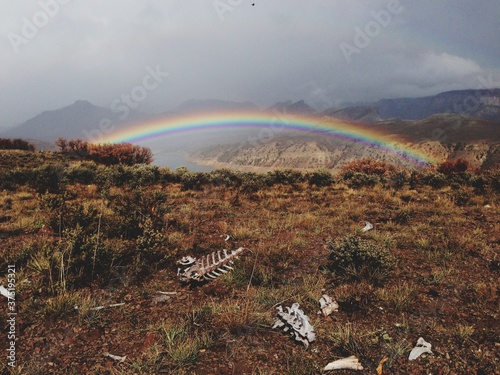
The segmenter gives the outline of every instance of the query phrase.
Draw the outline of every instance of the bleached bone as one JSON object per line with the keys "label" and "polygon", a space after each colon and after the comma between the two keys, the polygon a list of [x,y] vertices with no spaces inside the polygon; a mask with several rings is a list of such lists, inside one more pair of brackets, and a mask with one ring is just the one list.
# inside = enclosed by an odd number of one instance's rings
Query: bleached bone
{"label": "bleached bone", "polygon": [[328,371],[340,369],[342,369],[363,370],[364,369],[362,365],[360,364],[358,359],[354,356],[349,357],[337,360],[328,364],[323,370],[324,371]]}
{"label": "bleached bone", "polygon": [[225,249],[214,252],[203,257],[199,260],[190,256],[183,257],[180,261],[176,262],[184,268],[178,268],[177,274],[182,282],[186,282],[191,281],[200,282],[204,280],[212,280],[223,274],[233,270],[232,266],[236,258],[248,249],[241,247],[236,250],[232,250],[229,252]]}
{"label": "bleached bone", "polygon": [[371,222],[365,221],[365,225],[362,229],[361,232],[366,232],[372,229],[373,229],[373,224],[369,223]]}
{"label": "bleached bone", "polygon": [[171,297],[169,296],[174,295],[178,294],[176,293],[178,292],[170,292],[158,291],[156,292],[160,294],[160,296],[155,297],[154,296],[153,301],[158,303],[160,302],[164,302],[170,299]]}
{"label": "bleached bone", "polygon": [[9,290],[2,285],[0,285],[0,294],[4,296],[9,299],[14,298],[12,297],[16,294],[9,291]]}
{"label": "bleached bone", "polygon": [[319,301],[321,310],[316,314],[320,314],[322,313],[325,317],[330,315],[333,312],[337,312],[339,307],[338,303],[337,302],[332,300],[332,298],[325,294],[323,294]]}
{"label": "bleached bone", "polygon": [[126,356],[119,356],[108,353],[109,352],[104,352],[103,355],[108,357],[119,362],[120,363],[124,362],[126,358]]}
{"label": "bleached bone", "polygon": [[431,344],[427,342],[421,337],[417,340],[416,346],[411,350],[408,360],[409,359],[410,361],[416,359],[421,355],[425,353],[433,354],[432,353],[431,349],[432,345]]}
{"label": "bleached bone", "polygon": [[[117,307],[125,305],[125,303],[115,303],[117,304],[112,304],[105,306],[99,306],[91,308],[89,309],[92,310],[97,311],[101,310],[105,308]],[[78,310],[80,306],[76,305],[74,307],[75,310]]]}
{"label": "bleached bone", "polygon": [[309,323],[309,319],[299,307],[299,303],[295,303],[290,307],[286,307],[287,312],[283,311],[282,305],[277,307],[278,311],[277,317],[272,328],[274,329],[278,328],[283,329],[284,332],[289,333],[291,337],[305,345],[306,349],[308,348],[310,343],[316,340],[316,338],[313,326]]}

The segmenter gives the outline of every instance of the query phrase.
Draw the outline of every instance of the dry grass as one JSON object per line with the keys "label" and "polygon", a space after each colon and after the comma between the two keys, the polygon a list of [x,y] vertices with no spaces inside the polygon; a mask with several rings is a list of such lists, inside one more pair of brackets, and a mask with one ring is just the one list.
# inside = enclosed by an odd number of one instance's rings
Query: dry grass
{"label": "dry grass", "polygon": [[[448,186],[439,188],[423,185],[394,189],[380,183],[372,187],[351,188],[344,182],[324,187],[313,187],[302,181],[292,185],[275,184],[244,192],[237,187],[209,184],[193,191],[167,178],[134,189],[126,183],[102,189],[96,184],[69,184],[58,193],[40,194],[25,184],[14,191],[0,191],[0,207],[4,219],[0,223],[1,265],[15,261],[24,331],[19,351],[19,373],[35,374],[49,371],[46,358],[65,357],[58,365],[69,373],[83,373],[72,357],[101,369],[105,362],[102,356],[105,347],[120,348],[119,353],[128,356],[124,364],[111,363],[112,374],[185,373],[314,374],[332,358],[356,354],[371,374],[382,356],[390,357],[383,374],[411,373],[418,366],[422,373],[438,373],[445,363],[452,373],[467,373],[442,355],[408,365],[408,349],[420,335],[430,339],[439,354],[453,342],[451,355],[492,374],[499,369],[495,358],[498,310],[498,234],[495,225],[498,215],[498,193],[490,189],[480,194],[466,187],[462,196]],[[175,261],[183,255],[201,256],[223,248],[232,249],[242,246],[252,250],[235,262],[234,271],[212,282],[199,285],[184,285],[177,280]],[[391,258],[390,266],[380,275],[346,267],[344,276],[336,272],[329,255],[329,242],[349,236],[355,236]],[[317,331],[317,339],[307,351],[281,332],[271,330],[278,305],[288,306],[297,301]],[[61,341],[60,332],[69,332],[81,343],[95,331],[102,334],[79,351],[86,356],[80,359],[76,349],[53,344]],[[321,294],[328,294],[339,302],[339,311],[328,317],[317,315]],[[100,311],[92,307],[126,300],[123,308]],[[160,290],[177,292],[164,302],[152,301]],[[154,334],[158,340],[142,350],[145,335]],[[159,254],[157,242],[144,240],[151,233],[162,238]],[[360,233],[366,219],[376,225],[372,231]],[[32,357],[35,347],[44,338],[41,355]],[[44,223],[53,231],[38,233]]]}

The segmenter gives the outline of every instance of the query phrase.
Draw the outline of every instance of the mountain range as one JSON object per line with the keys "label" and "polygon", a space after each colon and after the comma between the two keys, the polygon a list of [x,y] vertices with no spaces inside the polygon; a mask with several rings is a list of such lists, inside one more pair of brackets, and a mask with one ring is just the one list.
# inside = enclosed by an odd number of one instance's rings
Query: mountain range
{"label": "mountain range", "polygon": [[[460,156],[470,152],[474,165],[485,166],[497,163],[498,147],[500,140],[500,89],[466,90],[445,92],[432,96],[417,98],[382,99],[375,103],[339,108],[332,108],[319,112],[302,100],[280,102],[266,109],[288,114],[313,115],[356,123],[370,124],[379,130],[408,142],[408,147],[432,154],[443,160],[459,155],[454,151],[461,149]],[[319,167],[334,168],[344,161],[359,157],[390,159],[389,155],[379,155],[358,145],[340,144],[336,141],[315,139],[312,135],[281,134],[279,139],[275,138],[276,144],[249,145],[244,142],[249,139],[249,130],[239,131],[209,131],[195,137],[190,134],[176,135],[150,146],[155,153],[164,153],[168,150],[189,150],[196,161],[217,166],[227,166],[265,168],[286,167],[315,168]],[[171,110],[156,114],[147,114],[132,110],[125,116],[121,116],[110,108],[103,108],[82,99],[64,108],[44,112],[25,122],[0,134],[3,138],[23,138],[31,141],[40,148],[47,149],[54,148],[53,143],[58,137],[96,141],[94,135],[99,133],[99,129],[111,129],[115,131],[130,125],[176,115],[229,110],[260,111],[259,107],[252,103],[215,100],[191,100]],[[286,162],[278,158],[290,152]]]}

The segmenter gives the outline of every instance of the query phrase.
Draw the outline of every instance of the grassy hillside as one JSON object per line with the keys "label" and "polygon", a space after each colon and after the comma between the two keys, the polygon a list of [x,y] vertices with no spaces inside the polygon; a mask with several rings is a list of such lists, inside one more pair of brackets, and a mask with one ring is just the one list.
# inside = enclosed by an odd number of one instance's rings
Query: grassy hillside
{"label": "grassy hillside", "polygon": [[[3,285],[7,283],[9,265],[16,267],[16,360],[14,374],[159,374],[318,374],[329,361],[356,354],[365,370],[342,373],[373,374],[384,357],[383,374],[500,374],[499,317],[500,233],[498,229],[500,178],[499,170],[476,174],[449,169],[414,172],[388,168],[353,168],[335,176],[323,171],[310,172],[276,171],[262,175],[221,170],[199,173],[140,165],[107,167],[90,162],[70,162],[54,154],[23,155],[2,152],[0,176],[0,264]],[[178,281],[176,261],[186,255],[199,257],[221,249],[236,249],[242,246],[250,250],[234,263],[234,271],[204,284],[185,284]],[[279,306],[291,306],[295,301],[308,316],[317,337],[307,350],[282,331],[271,329]],[[432,354],[408,362],[408,354],[420,336],[432,344]],[[327,317],[317,314],[321,295],[326,293],[338,302],[340,310]],[[9,349],[6,324],[0,346],[4,353]],[[8,304],[2,296],[1,313],[7,317]],[[375,225],[371,231],[361,232],[366,220]],[[127,357],[121,363],[104,353]],[[9,373],[8,361],[2,360],[2,372]]]}

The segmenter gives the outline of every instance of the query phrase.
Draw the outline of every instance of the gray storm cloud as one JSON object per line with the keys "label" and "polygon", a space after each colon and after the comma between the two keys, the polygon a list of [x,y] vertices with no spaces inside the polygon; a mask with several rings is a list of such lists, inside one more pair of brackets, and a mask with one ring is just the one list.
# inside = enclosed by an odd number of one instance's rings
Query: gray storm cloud
{"label": "gray storm cloud", "polygon": [[313,2],[268,0],[264,1],[227,0],[185,1],[88,0],[42,0],[22,2],[7,2],[2,5],[0,28],[0,100],[0,127],[7,127],[26,120],[44,110],[60,108],[81,99],[106,107],[142,82],[146,67],[159,65],[169,76],[141,102],[137,109],[146,112],[163,112],[191,99],[220,99],[253,102],[266,108],[278,101],[303,99],[321,109],[347,101],[373,101],[387,97],[428,95],[451,89],[480,88],[487,82],[494,84],[500,81],[500,56],[498,52],[500,3],[495,0],[485,0],[475,3],[465,0],[420,1],[402,0],[318,0]]}

